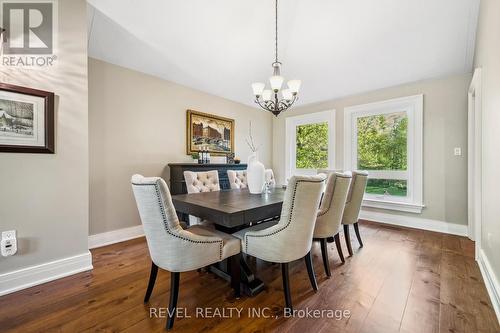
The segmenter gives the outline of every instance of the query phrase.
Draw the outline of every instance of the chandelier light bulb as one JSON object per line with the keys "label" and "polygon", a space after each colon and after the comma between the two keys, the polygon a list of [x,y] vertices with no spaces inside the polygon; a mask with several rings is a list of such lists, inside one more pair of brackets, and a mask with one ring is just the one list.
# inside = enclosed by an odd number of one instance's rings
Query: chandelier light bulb
{"label": "chandelier light bulb", "polygon": [[301,84],[301,80],[289,80],[287,84],[289,89],[292,94],[296,94],[299,92]]}
{"label": "chandelier light bulb", "polygon": [[278,92],[281,89],[284,79],[282,76],[280,76],[272,75],[269,80],[270,82],[271,87],[274,92]]}
{"label": "chandelier light bulb", "polygon": [[261,96],[265,88],[265,84],[260,82],[257,82],[252,84],[252,89],[255,96]]}
{"label": "chandelier light bulb", "polygon": [[281,91],[283,98],[283,99],[288,100],[292,100],[293,96],[291,91],[288,89],[284,89]]}
{"label": "chandelier light bulb", "polygon": [[264,90],[262,93],[262,98],[264,101],[268,101],[271,100],[272,92],[271,90]]}

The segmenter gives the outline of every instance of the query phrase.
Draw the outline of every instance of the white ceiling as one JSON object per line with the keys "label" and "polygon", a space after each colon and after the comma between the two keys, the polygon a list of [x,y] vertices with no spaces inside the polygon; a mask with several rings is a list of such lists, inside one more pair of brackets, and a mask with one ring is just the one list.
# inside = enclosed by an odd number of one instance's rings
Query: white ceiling
{"label": "white ceiling", "polygon": [[[280,60],[283,64],[282,75],[287,79],[297,78],[302,80],[299,104],[306,104],[424,79],[472,71],[472,66],[479,0],[282,0],[279,4],[279,44]],[[274,54],[274,0],[141,0],[87,0],[91,5],[89,12],[89,53],[92,57],[150,74],[190,87],[252,106],[253,100],[250,83],[267,80],[271,73]]]}

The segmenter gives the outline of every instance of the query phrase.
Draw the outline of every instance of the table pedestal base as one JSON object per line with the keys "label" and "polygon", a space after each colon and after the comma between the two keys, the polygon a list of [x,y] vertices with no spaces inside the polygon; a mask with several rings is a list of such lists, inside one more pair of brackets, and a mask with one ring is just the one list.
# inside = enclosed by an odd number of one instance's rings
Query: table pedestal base
{"label": "table pedestal base", "polygon": [[[243,256],[242,256],[240,261],[241,273],[242,292],[248,296],[254,296],[261,292],[264,288],[264,283],[260,279],[256,278],[252,270],[248,265]],[[229,282],[231,281],[231,276],[228,272],[227,267],[227,259],[217,264],[212,265],[209,267],[209,271],[214,274]]]}

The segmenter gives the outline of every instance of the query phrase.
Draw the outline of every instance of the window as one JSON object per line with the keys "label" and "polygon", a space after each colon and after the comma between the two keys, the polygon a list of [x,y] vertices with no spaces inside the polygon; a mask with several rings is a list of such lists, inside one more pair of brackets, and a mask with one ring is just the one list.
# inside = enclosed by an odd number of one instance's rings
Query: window
{"label": "window", "polygon": [[423,96],[419,95],[345,108],[345,157],[345,170],[366,170],[369,174],[369,178],[363,204],[365,206],[406,211],[409,212],[420,213],[423,207],[422,196],[422,128]]}
{"label": "window", "polygon": [[317,169],[328,168],[333,168],[334,162],[334,156],[333,152],[334,146],[334,111],[321,112],[286,118],[286,175],[287,179],[293,175],[301,175],[316,174]]}

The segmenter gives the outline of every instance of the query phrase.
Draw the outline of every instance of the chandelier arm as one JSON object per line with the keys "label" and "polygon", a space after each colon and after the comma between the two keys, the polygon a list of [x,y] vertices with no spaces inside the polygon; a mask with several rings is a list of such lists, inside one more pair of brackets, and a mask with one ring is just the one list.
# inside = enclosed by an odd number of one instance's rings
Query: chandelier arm
{"label": "chandelier arm", "polygon": [[281,102],[280,101],[280,105],[278,109],[281,113],[282,112],[288,109],[287,105],[285,103]]}
{"label": "chandelier arm", "polygon": [[279,102],[280,108],[281,111],[287,110],[289,108],[294,104],[297,99],[297,95],[294,95],[292,100],[282,100]]}
{"label": "chandelier arm", "polygon": [[[264,104],[262,104],[260,99],[256,98],[255,101],[261,108],[267,111],[273,112],[274,111],[274,102],[272,101],[264,101]],[[273,108],[271,108],[272,106]]]}

